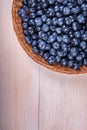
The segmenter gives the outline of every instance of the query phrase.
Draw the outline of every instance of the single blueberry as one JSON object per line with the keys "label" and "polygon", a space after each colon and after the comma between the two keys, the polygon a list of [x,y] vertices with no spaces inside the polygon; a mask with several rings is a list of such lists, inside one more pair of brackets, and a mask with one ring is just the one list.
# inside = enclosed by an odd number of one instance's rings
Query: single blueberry
{"label": "single blueberry", "polygon": [[47,17],[44,13],[41,17],[43,22],[46,22],[47,21]]}
{"label": "single blueberry", "polygon": [[52,48],[50,50],[50,55],[56,56],[56,50]]}
{"label": "single blueberry", "polygon": [[49,30],[49,25],[45,24],[43,24],[42,29],[43,32],[48,32]]}
{"label": "single blueberry", "polygon": [[59,17],[57,21],[59,26],[62,26],[64,22],[62,16],[60,19]]}
{"label": "single blueberry", "polygon": [[42,40],[39,40],[38,42],[38,46],[41,50],[45,50],[46,46],[46,42]]}
{"label": "single blueberry", "polygon": [[70,13],[70,8],[69,7],[65,7],[63,10],[63,14],[65,15],[69,15]]}
{"label": "single blueberry", "polygon": [[83,63],[85,65],[87,65],[87,58],[84,58]]}
{"label": "single blueberry", "polygon": [[56,58],[56,62],[59,63],[61,59],[61,57],[57,55]]}
{"label": "single blueberry", "polygon": [[37,45],[37,41],[35,40],[32,41],[32,46],[36,46]]}
{"label": "single blueberry", "polygon": [[70,41],[70,37],[69,39],[68,35],[63,35],[62,37],[62,41],[65,43],[69,43]]}
{"label": "single blueberry", "polygon": [[77,16],[77,21],[80,23],[84,23],[85,21],[85,19],[84,15],[81,14]]}
{"label": "single blueberry", "polygon": [[62,58],[60,62],[62,66],[67,66],[67,60],[68,59],[64,58],[63,59]]}
{"label": "single blueberry", "polygon": [[25,39],[28,44],[31,44],[31,37],[30,36],[26,36]]}
{"label": "single blueberry", "polygon": [[55,56],[50,56],[47,60],[49,64],[54,64],[56,60]]}
{"label": "single blueberry", "polygon": [[47,50],[47,51],[51,49],[51,45],[50,44],[46,44],[46,46],[45,50]]}
{"label": "single blueberry", "polygon": [[79,65],[76,61],[73,66],[74,70],[78,70],[80,66]]}
{"label": "single blueberry", "polygon": [[80,54],[78,55],[77,55],[76,59],[78,62],[82,61],[83,58],[81,54]]}
{"label": "single blueberry", "polygon": [[35,18],[35,22],[36,26],[41,26],[42,24],[42,19],[40,17],[36,17],[38,18]]}
{"label": "single blueberry", "polygon": [[55,49],[59,49],[60,47],[60,46],[59,42],[54,42],[52,45],[53,48]]}
{"label": "single blueberry", "polygon": [[61,34],[62,33],[62,29],[59,27],[57,27],[56,30],[57,34]]}
{"label": "single blueberry", "polygon": [[68,66],[71,67],[73,67],[74,64],[74,60],[69,60],[68,62]]}
{"label": "single blueberry", "polygon": [[44,59],[47,60],[49,56],[49,53],[44,53],[43,56]]}
{"label": "single blueberry", "polygon": [[78,48],[76,47],[72,47],[70,51],[70,54],[74,57],[76,57],[78,54]]}
{"label": "single blueberry", "polygon": [[35,47],[32,47],[32,50],[33,52],[38,54],[39,53],[39,49],[38,51],[37,47],[33,46]]}
{"label": "single blueberry", "polygon": [[87,47],[87,43],[85,41],[81,41],[79,45],[83,50]]}

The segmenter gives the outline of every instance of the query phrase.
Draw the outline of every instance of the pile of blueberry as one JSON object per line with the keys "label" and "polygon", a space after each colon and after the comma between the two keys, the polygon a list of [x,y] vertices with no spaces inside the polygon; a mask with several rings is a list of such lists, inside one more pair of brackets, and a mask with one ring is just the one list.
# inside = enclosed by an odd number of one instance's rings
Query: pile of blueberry
{"label": "pile of blueberry", "polygon": [[23,5],[18,12],[18,13],[22,20],[22,25],[25,37],[26,42],[32,46],[32,48],[33,52],[38,54],[42,56],[50,65],[57,63],[62,65],[63,66],[68,66],[76,70],[80,68],[81,66],[86,65],[87,65],[87,0],[23,0]]}

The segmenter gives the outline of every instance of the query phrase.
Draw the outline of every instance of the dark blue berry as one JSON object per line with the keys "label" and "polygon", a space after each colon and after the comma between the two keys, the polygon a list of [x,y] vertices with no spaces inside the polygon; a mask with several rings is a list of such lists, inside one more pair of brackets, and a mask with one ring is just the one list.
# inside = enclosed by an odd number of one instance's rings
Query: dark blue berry
{"label": "dark blue berry", "polygon": [[43,24],[42,29],[43,32],[48,32],[49,30],[49,25],[45,24]]}
{"label": "dark blue berry", "polygon": [[60,47],[60,46],[59,42],[54,42],[52,45],[53,48],[55,49],[59,49]]}
{"label": "dark blue berry", "polygon": [[54,64],[56,60],[55,56],[50,56],[47,60],[49,64]]}
{"label": "dark blue berry", "polygon": [[38,46],[41,50],[45,50],[46,46],[46,42],[42,40],[39,40],[38,42]]}
{"label": "dark blue berry", "polygon": [[56,50],[52,48],[50,50],[50,55],[56,56]]}
{"label": "dark blue berry", "polygon": [[38,18],[35,18],[35,23],[37,26],[41,26],[42,24],[42,19],[40,17],[36,17]]}
{"label": "dark blue berry", "polygon": [[65,7],[63,10],[63,14],[65,15],[69,15],[70,13],[70,8],[69,7]]}

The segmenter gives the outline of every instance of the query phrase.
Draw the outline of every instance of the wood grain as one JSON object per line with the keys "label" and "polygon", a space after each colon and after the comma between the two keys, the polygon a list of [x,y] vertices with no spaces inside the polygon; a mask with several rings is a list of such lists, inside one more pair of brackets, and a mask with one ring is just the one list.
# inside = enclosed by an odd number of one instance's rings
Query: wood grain
{"label": "wood grain", "polygon": [[12,0],[6,1],[8,0],[2,0],[4,1],[0,1],[0,19],[1,17],[0,26],[0,80],[0,130],[87,130],[87,75],[81,75],[77,76],[73,75],[67,75],[54,72],[51,71],[43,67],[38,65],[31,60],[23,50],[19,44],[16,37],[14,32],[13,29],[11,17],[11,12]]}

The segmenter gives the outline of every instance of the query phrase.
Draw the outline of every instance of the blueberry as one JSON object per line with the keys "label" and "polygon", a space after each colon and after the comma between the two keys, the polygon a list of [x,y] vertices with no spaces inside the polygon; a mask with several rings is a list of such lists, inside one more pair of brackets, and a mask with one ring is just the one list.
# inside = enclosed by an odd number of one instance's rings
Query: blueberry
{"label": "blueberry", "polygon": [[62,66],[67,66],[67,60],[68,59],[64,58],[63,59],[62,58],[60,62]]}
{"label": "blueberry", "polygon": [[54,17],[52,20],[52,24],[56,26],[57,24],[57,17]]}
{"label": "blueberry", "polygon": [[59,57],[63,57],[63,51],[62,50],[58,50],[57,53],[57,54]]}
{"label": "blueberry", "polygon": [[73,38],[72,41],[72,45],[74,46],[78,46],[80,41],[78,38]]}
{"label": "blueberry", "polygon": [[36,17],[38,18],[35,18],[35,23],[37,26],[41,26],[42,24],[42,19],[40,17]]}
{"label": "blueberry", "polygon": [[30,13],[34,13],[35,12],[35,8],[31,7],[30,8]]}
{"label": "blueberry", "polygon": [[26,15],[26,11],[25,8],[21,7],[18,12],[19,16],[23,17],[24,16]]}
{"label": "blueberry", "polygon": [[56,40],[56,36],[55,35],[51,35],[48,39],[49,44],[50,43],[52,43]]}
{"label": "blueberry", "polygon": [[74,69],[77,70],[79,69],[79,65],[76,61],[73,66]]}
{"label": "blueberry", "polygon": [[47,18],[46,24],[47,23],[49,25],[53,24],[52,23],[52,22],[51,18]]}
{"label": "blueberry", "polygon": [[32,50],[33,52],[38,54],[39,52],[37,48],[38,47],[32,47]]}
{"label": "blueberry", "polygon": [[32,42],[32,46],[36,46],[37,45],[37,41],[35,40],[33,41]]}
{"label": "blueberry", "polygon": [[54,4],[55,0],[48,0],[49,4]]}
{"label": "blueberry", "polygon": [[77,22],[73,22],[72,24],[72,28],[75,32],[76,31],[79,29],[79,24]]}
{"label": "blueberry", "polygon": [[47,51],[51,49],[51,45],[50,44],[46,44],[46,46],[45,50],[47,50]]}
{"label": "blueberry", "polygon": [[67,52],[68,51],[68,47],[67,44],[63,43],[61,44],[61,48],[63,52]]}
{"label": "blueberry", "polygon": [[56,58],[56,62],[59,63],[61,59],[61,57],[57,55]]}
{"label": "blueberry", "polygon": [[49,53],[44,53],[43,56],[44,59],[47,60],[49,56]]}
{"label": "blueberry", "polygon": [[77,16],[77,21],[80,23],[84,23],[85,21],[85,17],[81,14]]}
{"label": "blueberry", "polygon": [[32,34],[31,36],[33,40],[37,40],[38,37],[36,33]]}
{"label": "blueberry", "polygon": [[59,10],[61,12],[63,12],[64,8],[64,5],[60,5],[62,6],[58,6],[60,7]]}
{"label": "blueberry", "polygon": [[57,36],[57,41],[60,42],[62,42],[62,36],[60,35]]}
{"label": "blueberry", "polygon": [[39,40],[38,42],[38,46],[41,50],[45,50],[46,46],[46,42],[42,40]]}
{"label": "blueberry", "polygon": [[87,65],[87,58],[84,58],[83,63],[85,65]]}
{"label": "blueberry", "polygon": [[43,13],[43,11],[42,10],[38,10],[37,12],[37,16],[41,16]]}
{"label": "blueberry", "polygon": [[28,27],[28,32],[30,35],[34,33],[34,31],[33,27]]}
{"label": "blueberry", "polygon": [[65,23],[66,25],[70,25],[72,22],[72,21],[71,17],[66,17],[65,19]]}
{"label": "blueberry", "polygon": [[85,52],[81,51],[80,53],[84,59],[86,56]]}
{"label": "blueberry", "polygon": [[44,13],[41,17],[43,22],[46,22],[47,18],[47,17]]}
{"label": "blueberry", "polygon": [[47,60],[49,64],[54,64],[56,60],[57,59],[53,56],[50,56]]}
{"label": "blueberry", "polygon": [[63,24],[63,18],[61,17],[60,19],[59,17],[57,21],[59,26],[62,26]]}
{"label": "blueberry", "polygon": [[87,47],[87,43],[85,41],[81,41],[79,45],[83,50]]}
{"label": "blueberry", "polygon": [[28,29],[26,29],[23,31],[25,36],[28,36]]}
{"label": "blueberry", "polygon": [[59,5],[55,5],[54,7],[54,11],[57,12],[59,11]]}
{"label": "blueberry", "polygon": [[50,50],[50,55],[56,56],[56,50],[52,48]]}
{"label": "blueberry", "polygon": [[62,13],[60,12],[56,12],[56,17],[60,18],[62,15]]}
{"label": "blueberry", "polygon": [[82,34],[82,38],[83,40],[87,40],[87,33],[83,33],[85,34]]}
{"label": "blueberry", "polygon": [[62,26],[62,31],[67,34],[69,33],[69,27],[65,25]]}
{"label": "blueberry", "polygon": [[70,52],[67,56],[70,61],[71,59],[72,61],[73,57]]}
{"label": "blueberry", "polygon": [[76,59],[78,62],[82,61],[83,58],[81,54],[80,54],[78,55],[77,55]]}
{"label": "blueberry", "polygon": [[73,14],[77,14],[81,11],[80,10],[79,6],[75,6],[77,7],[73,7],[71,10],[71,11]]}
{"label": "blueberry", "polygon": [[55,31],[56,29],[56,27],[51,25],[50,28],[51,31]]}
{"label": "blueberry", "polygon": [[74,31],[74,36],[77,38],[79,38],[81,35],[80,31],[76,31],[75,33]]}
{"label": "blueberry", "polygon": [[63,3],[63,0],[57,0],[58,3]]}
{"label": "blueberry", "polygon": [[41,50],[40,49],[39,54],[42,58],[44,53],[44,52],[45,51]]}
{"label": "blueberry", "polygon": [[26,36],[25,39],[28,44],[31,44],[31,37],[30,36]]}
{"label": "blueberry", "polygon": [[72,47],[70,51],[70,54],[74,57],[76,57],[78,54],[78,48],[76,47]]}
{"label": "blueberry", "polygon": [[85,4],[84,2],[81,6],[81,7],[83,11],[87,11],[87,1]]}
{"label": "blueberry", "polygon": [[85,1],[83,0],[77,0],[77,3],[80,5]]}
{"label": "blueberry", "polygon": [[47,38],[47,34],[42,32],[41,37],[43,40],[47,40],[48,36]]}
{"label": "blueberry", "polygon": [[68,66],[71,67],[73,67],[74,64],[74,60],[69,60],[68,62]]}
{"label": "blueberry", "polygon": [[48,32],[49,30],[49,25],[45,24],[43,24],[42,29],[43,32]]}
{"label": "blueberry", "polygon": [[25,15],[24,16],[23,18],[22,16],[22,21],[24,22],[28,22],[29,21],[29,17]]}
{"label": "blueberry", "polygon": [[63,10],[63,14],[65,15],[69,15],[70,13],[70,8],[69,7],[65,7]]}
{"label": "blueberry", "polygon": [[62,37],[62,41],[65,43],[69,43],[70,41],[69,37],[67,36],[69,35],[63,35]]}
{"label": "blueberry", "polygon": [[36,15],[36,14],[32,12],[31,14],[30,12],[29,18],[34,19],[35,19]]}
{"label": "blueberry", "polygon": [[47,13],[48,18],[49,17],[53,17],[55,14],[54,9],[52,8],[48,8]]}
{"label": "blueberry", "polygon": [[59,49],[60,48],[60,44],[58,42],[54,42],[52,45],[53,48],[55,49]]}
{"label": "blueberry", "polygon": [[30,19],[28,23],[30,26],[34,26],[35,24],[35,23],[34,19]]}
{"label": "blueberry", "polygon": [[59,27],[57,27],[56,30],[57,34],[61,34],[62,33],[62,29]]}

